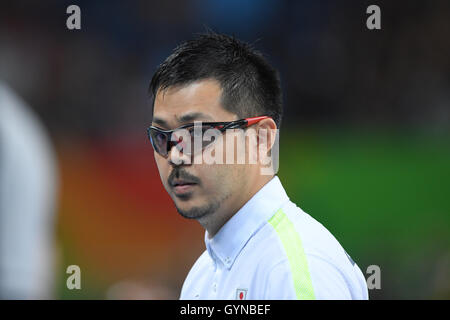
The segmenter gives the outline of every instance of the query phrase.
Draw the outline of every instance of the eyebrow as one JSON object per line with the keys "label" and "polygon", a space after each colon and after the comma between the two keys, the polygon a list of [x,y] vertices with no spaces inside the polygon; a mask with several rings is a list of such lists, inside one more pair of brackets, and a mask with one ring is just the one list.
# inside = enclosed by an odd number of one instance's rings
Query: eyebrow
{"label": "eyebrow", "polygon": [[[214,119],[210,116],[201,112],[192,112],[190,113],[185,114],[182,116],[177,118],[179,123],[187,123],[192,122],[198,120],[209,120],[214,121]],[[152,121],[152,123],[156,124],[162,127],[169,128],[168,122],[163,119],[158,117],[154,117]]]}
{"label": "eyebrow", "polygon": [[152,123],[159,125],[162,127],[168,128],[168,125],[166,121],[158,117],[154,117],[152,121]]}
{"label": "eyebrow", "polygon": [[192,113],[188,113],[178,118],[179,122],[181,123],[186,122],[190,122],[195,121],[200,119],[209,120],[213,121],[214,119],[210,116],[206,114],[199,112],[190,112]]}

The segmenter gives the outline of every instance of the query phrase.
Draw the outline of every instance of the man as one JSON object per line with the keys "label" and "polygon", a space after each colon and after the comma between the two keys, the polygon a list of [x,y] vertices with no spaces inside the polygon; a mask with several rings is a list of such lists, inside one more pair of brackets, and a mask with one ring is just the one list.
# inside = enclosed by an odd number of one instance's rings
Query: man
{"label": "man", "polygon": [[[197,220],[205,229],[206,249],[193,266],[182,288],[180,299],[368,299],[367,286],[361,271],[331,234],[319,223],[290,201],[278,177],[274,174],[262,174],[263,164],[249,161],[254,147],[271,152],[276,144],[276,131],[280,126],[282,111],[282,96],[278,74],[268,63],[262,55],[247,44],[229,36],[208,32],[182,44],[160,65],[151,81],[150,90],[153,96],[153,120],[148,132],[155,151],[155,158],[163,185],[173,200],[178,211],[185,218]],[[205,154],[221,153],[227,147],[224,156],[237,149],[233,144],[238,130],[237,141],[244,141],[245,163],[202,161]],[[224,136],[201,140],[201,146],[195,143],[198,134],[203,135],[209,130],[219,131]],[[253,146],[247,133],[250,129],[258,134]],[[266,132],[267,139],[261,139],[260,132]],[[239,153],[230,157],[235,160]]]}

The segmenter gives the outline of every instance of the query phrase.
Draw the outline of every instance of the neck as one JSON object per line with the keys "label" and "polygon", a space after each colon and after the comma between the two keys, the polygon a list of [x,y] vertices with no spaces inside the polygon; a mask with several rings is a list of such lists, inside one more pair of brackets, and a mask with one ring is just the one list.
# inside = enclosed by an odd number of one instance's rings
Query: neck
{"label": "neck", "polygon": [[219,231],[225,223],[235,215],[256,193],[274,177],[273,175],[271,176],[260,176],[260,179],[257,180],[250,184],[247,192],[243,194],[236,194],[236,197],[229,197],[221,206],[217,211],[205,217],[198,220],[199,222],[208,233],[208,238],[210,239],[214,237]]}

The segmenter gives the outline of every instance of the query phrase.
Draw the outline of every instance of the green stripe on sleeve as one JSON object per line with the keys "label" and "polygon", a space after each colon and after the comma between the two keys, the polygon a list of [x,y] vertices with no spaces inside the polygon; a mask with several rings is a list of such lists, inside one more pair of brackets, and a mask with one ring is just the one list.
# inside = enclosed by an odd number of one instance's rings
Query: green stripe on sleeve
{"label": "green stripe on sleeve", "polygon": [[299,234],[297,233],[293,224],[282,210],[280,208],[268,222],[271,224],[281,241],[285,250],[289,261],[297,299],[302,300],[308,300],[315,299],[315,297],[311,279],[305,254]]}

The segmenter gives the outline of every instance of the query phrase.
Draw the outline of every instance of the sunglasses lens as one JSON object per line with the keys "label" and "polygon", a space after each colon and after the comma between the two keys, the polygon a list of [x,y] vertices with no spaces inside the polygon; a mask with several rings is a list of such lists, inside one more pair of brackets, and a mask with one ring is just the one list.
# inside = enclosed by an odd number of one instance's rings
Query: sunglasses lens
{"label": "sunglasses lens", "polygon": [[156,152],[163,156],[167,156],[168,152],[167,151],[168,138],[166,134],[158,131],[154,129],[150,129],[150,133],[149,133],[152,145]]}
{"label": "sunglasses lens", "polygon": [[[221,134],[216,128],[209,126],[204,126],[203,129],[203,138],[205,139],[202,139],[202,149],[204,149],[209,145],[213,143],[216,139],[216,134]],[[213,133],[211,132],[215,132],[215,135],[214,133]],[[206,131],[210,130],[209,131],[209,132]]]}
{"label": "sunglasses lens", "polygon": [[[187,155],[191,155],[206,148],[206,147],[215,142],[216,136],[221,134],[218,127],[216,127],[209,125],[204,125],[199,127],[193,127],[185,128],[180,131],[173,132],[171,136],[173,141],[169,141],[169,134],[158,130],[154,128],[149,128],[149,137],[153,147],[157,153],[167,158],[169,151],[174,145],[180,152]],[[200,145],[196,146],[197,142]]]}
{"label": "sunglasses lens", "polygon": [[[197,150],[202,150],[206,148],[206,147],[214,142],[216,138],[216,135],[221,133],[214,127],[209,125],[205,125],[198,128],[200,129],[194,130],[194,127],[193,127],[189,129],[191,140],[192,151],[194,152]],[[195,146],[196,145],[194,144],[198,142],[200,143],[200,147]],[[215,133],[211,131],[215,129]]]}

